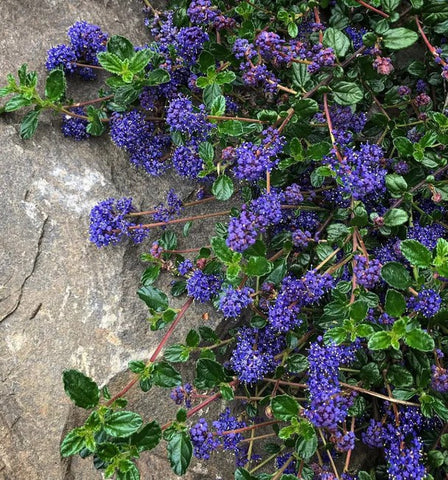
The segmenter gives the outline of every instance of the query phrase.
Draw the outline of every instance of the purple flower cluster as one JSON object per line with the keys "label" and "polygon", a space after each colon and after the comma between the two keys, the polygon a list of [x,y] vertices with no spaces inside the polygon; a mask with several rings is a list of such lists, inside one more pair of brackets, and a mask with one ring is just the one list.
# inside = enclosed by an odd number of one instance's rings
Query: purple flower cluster
{"label": "purple flower cluster", "polygon": [[271,127],[262,132],[263,138],[260,146],[251,142],[244,142],[239,146],[235,150],[236,165],[232,168],[236,177],[241,180],[252,181],[256,181],[277,165],[279,160],[277,157],[282,150],[284,145],[284,138],[277,131]]}
{"label": "purple flower cluster", "polygon": [[434,365],[432,366],[431,387],[436,391],[442,393],[448,393],[448,373],[445,368],[438,366]]}
{"label": "purple flower cluster", "polygon": [[258,235],[266,231],[268,227],[279,223],[282,219],[281,206],[281,202],[283,195],[272,190],[270,193],[266,193],[251,201],[249,205],[243,204],[239,217],[232,217],[229,223],[228,232],[228,236],[226,242],[230,249],[238,252],[242,252],[255,242]]}
{"label": "purple flower cluster", "polygon": [[330,289],[334,287],[334,280],[330,275],[326,274],[321,275],[310,269],[302,278],[298,279],[289,275],[283,279],[280,291],[274,304],[269,309],[268,321],[276,331],[286,332],[301,324],[302,320],[299,315],[303,307],[318,303],[326,292]]}
{"label": "purple flower cluster", "polygon": [[308,387],[310,396],[310,402],[305,414],[316,427],[326,427],[331,431],[335,431],[339,423],[346,418],[351,399],[342,395],[338,377],[340,366],[348,364],[354,360],[355,349],[351,345],[350,347],[331,345],[324,345],[319,342],[314,342],[311,345],[308,357],[309,367]]}
{"label": "purple flower cluster", "polygon": [[207,116],[205,111],[205,107],[202,103],[199,107],[198,111],[195,111],[191,100],[182,95],[177,95],[179,96],[171,100],[167,108],[166,122],[170,127],[171,131],[176,131],[193,136],[201,140],[205,139],[213,125],[207,122]]}
{"label": "purple flower cluster", "polygon": [[167,196],[166,205],[164,203],[160,203],[156,208],[156,213],[153,214],[153,219],[157,222],[166,222],[172,219],[176,216],[179,215],[182,210],[182,201],[175,193],[174,189],[170,189]]}
{"label": "purple flower cluster", "polygon": [[367,289],[373,289],[380,280],[380,273],[382,265],[377,259],[370,260],[365,257],[360,255],[355,255],[354,260],[353,273],[355,274],[358,284],[361,285]]}
{"label": "purple flower cluster", "polygon": [[208,460],[210,458],[210,454],[220,446],[219,440],[213,436],[212,432],[209,430],[207,421],[203,418],[200,418],[198,423],[197,423],[189,430],[190,438],[192,442],[194,451],[193,449],[194,456],[200,459]]}
{"label": "purple flower cluster", "polygon": [[102,31],[100,27],[81,20],[72,25],[67,32],[70,41],[70,45],[61,44],[49,49],[47,53],[46,68],[50,70],[61,67],[67,72],[71,73],[76,72],[86,79],[90,79],[95,77],[92,69],[83,67],[77,67],[75,63],[80,63],[92,65],[98,65],[97,54],[105,50],[108,39],[108,35]]}
{"label": "purple flower cluster", "polygon": [[211,274],[205,274],[201,269],[196,269],[187,281],[187,289],[188,295],[202,303],[209,301],[218,293],[221,287],[222,281],[219,276]]}
{"label": "purple flower cluster", "polygon": [[385,183],[385,178],[387,171],[382,162],[384,158],[384,152],[380,146],[366,142],[357,149],[347,147],[344,151],[342,161],[340,161],[334,156],[326,158],[328,165],[335,171],[342,183],[343,190],[348,194],[352,195],[355,200],[362,200],[368,198],[377,198],[382,196],[386,192]]}
{"label": "purple flower cluster", "polygon": [[143,113],[137,110],[132,110],[125,113],[120,113],[114,112],[111,118],[110,127],[110,134],[113,141],[117,146],[127,151],[130,155],[130,162],[136,166],[144,168],[146,172],[152,175],[160,175],[168,168],[168,164],[162,161],[162,155],[168,145],[166,136],[154,134],[154,125],[146,119]]}
{"label": "purple flower cluster", "polygon": [[235,371],[240,381],[247,383],[253,383],[261,379],[267,374],[274,370],[278,363],[275,357],[281,350],[284,344],[283,340],[275,334],[274,330],[267,328],[261,330],[250,327],[243,327],[238,332],[236,336],[237,342],[232,354],[230,361],[231,368]]}
{"label": "purple flower cluster", "polygon": [[[85,119],[74,117],[66,114],[61,118],[63,118],[62,125],[61,129],[64,136],[72,138],[75,140],[80,141],[89,138],[90,136],[86,129],[89,122]],[[70,112],[79,115],[85,116],[84,108],[80,107],[75,107],[70,109]]]}
{"label": "purple flower cluster", "polygon": [[417,297],[413,297],[409,300],[408,305],[409,308],[422,314],[426,318],[430,318],[437,314],[439,311],[442,303],[442,299],[439,293],[432,289],[424,287],[418,293]]}
{"label": "purple flower cluster", "polygon": [[90,241],[94,243],[99,247],[110,245],[108,244],[116,245],[125,235],[132,239],[134,243],[140,243],[146,238],[149,233],[149,229],[138,228],[125,217],[134,210],[131,198],[122,198],[117,200],[110,198],[101,202],[91,210],[90,219]]}
{"label": "purple flower cluster", "polygon": [[251,295],[255,291],[248,287],[244,287],[240,289],[235,289],[229,285],[223,292],[220,297],[219,302],[218,309],[223,312],[224,316],[227,318],[237,318],[241,314],[243,310],[253,302]]}
{"label": "purple flower cluster", "polygon": [[184,404],[187,409],[191,408],[191,393],[193,392],[193,388],[190,383],[186,383],[186,384],[182,386],[178,386],[172,390],[170,394],[170,398],[174,401],[176,405],[182,405]]}

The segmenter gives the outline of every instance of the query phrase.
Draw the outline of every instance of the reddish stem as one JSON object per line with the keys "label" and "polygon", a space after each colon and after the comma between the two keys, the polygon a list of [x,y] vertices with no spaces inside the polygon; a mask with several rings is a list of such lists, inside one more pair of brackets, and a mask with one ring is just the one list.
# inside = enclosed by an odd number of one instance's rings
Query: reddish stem
{"label": "reddish stem", "polygon": [[[155,351],[147,363],[147,365],[155,361],[158,355],[163,347],[166,343],[176,327],[182,317],[193,302],[193,298],[189,298],[182,307],[168,330],[165,334]],[[139,380],[139,376],[137,374],[124,388],[109,400],[106,404],[106,406],[110,406],[115,400],[124,396]]]}
{"label": "reddish stem", "polygon": [[389,15],[374,7],[362,0],[354,0],[358,3],[362,5],[368,9],[380,15],[385,18],[389,18]]}

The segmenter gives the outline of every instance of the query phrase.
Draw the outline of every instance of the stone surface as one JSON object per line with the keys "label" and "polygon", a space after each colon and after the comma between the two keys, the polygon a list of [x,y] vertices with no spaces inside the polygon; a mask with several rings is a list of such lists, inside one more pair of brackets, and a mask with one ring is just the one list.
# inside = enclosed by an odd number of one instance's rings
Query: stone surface
{"label": "stone surface", "polygon": [[[162,334],[150,332],[146,320],[146,307],[136,296],[139,277],[145,266],[137,260],[144,247],[124,246],[99,250],[88,241],[88,217],[90,209],[98,202],[109,197],[133,196],[141,207],[151,207],[163,200],[171,185],[186,198],[193,193],[194,186],[171,174],[156,180],[134,170],[123,153],[114,147],[107,137],[80,143],[64,139],[59,131],[61,119],[46,112],[34,138],[25,142],[17,135],[22,114],[0,116],[1,167],[0,272],[0,480],[94,480],[102,476],[92,468],[90,460],[77,459],[62,461],[59,454],[60,441],[69,429],[79,425],[85,413],[71,405],[63,390],[61,378],[63,369],[72,368],[81,370],[102,385],[109,383],[113,392],[127,381],[126,364],[131,359],[145,359],[151,354]],[[143,3],[137,0],[2,0],[2,13],[0,17],[0,84],[4,84],[4,77],[25,62],[42,75],[46,49],[66,41],[65,32],[78,19],[98,24],[110,34],[124,34],[137,44],[146,41],[141,10]],[[168,397],[168,393],[154,390],[145,395],[133,391],[131,406],[141,412],[145,419],[156,418],[169,419],[174,410],[172,403],[160,401]],[[174,479],[161,449],[154,454],[144,456],[140,461],[143,479]],[[195,464],[187,479],[229,478],[221,460],[218,466]],[[71,86],[69,95],[78,101],[94,97],[98,83]],[[177,340],[183,339],[189,328],[201,321],[201,310],[195,307],[186,316],[176,336]],[[204,235],[204,227],[196,224],[191,230],[198,246]],[[172,305],[179,306],[183,300],[177,298]]]}

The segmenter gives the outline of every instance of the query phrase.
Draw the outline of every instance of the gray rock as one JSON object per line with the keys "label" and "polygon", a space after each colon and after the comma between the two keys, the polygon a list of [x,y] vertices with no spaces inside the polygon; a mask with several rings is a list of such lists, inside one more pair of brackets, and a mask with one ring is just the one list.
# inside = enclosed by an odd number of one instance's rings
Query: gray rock
{"label": "gray rock", "polygon": [[[109,384],[113,393],[129,378],[125,367],[130,359],[147,359],[163,334],[149,332],[146,308],[136,295],[140,275],[144,268],[138,256],[146,247],[120,246],[100,250],[88,242],[88,217],[90,209],[98,202],[109,197],[133,196],[141,207],[151,207],[163,200],[171,185],[185,198],[193,192],[194,186],[170,174],[156,180],[134,170],[123,153],[116,148],[107,137],[80,143],[64,139],[59,131],[60,119],[46,111],[34,139],[24,141],[17,136],[22,114],[0,116],[1,168],[0,267],[0,480],[93,480],[102,476],[91,467],[91,460],[62,460],[59,453],[60,442],[68,430],[79,425],[86,413],[73,407],[63,391],[61,376],[64,369],[72,368],[81,370],[102,385]],[[6,73],[15,72],[20,64],[27,63],[43,77],[46,51],[49,47],[66,41],[65,31],[78,19],[98,24],[110,34],[124,34],[137,44],[146,41],[141,11],[143,3],[137,0],[52,0],[30,1],[2,0],[0,23],[0,84],[4,85]],[[168,392],[154,391],[145,395],[137,391],[131,393],[131,407],[141,412],[145,420],[154,418],[169,419],[175,410],[168,400]],[[160,448],[155,454],[143,456],[140,462],[144,479],[174,478]],[[188,479],[219,478],[224,463],[214,467],[196,463]],[[201,310],[195,307],[186,316],[174,338],[181,341],[189,329],[201,322]],[[94,98],[98,84],[77,84],[69,90],[75,101]],[[194,244],[200,245],[205,235],[202,224],[192,228]],[[183,300],[173,299],[173,306],[179,306]]]}

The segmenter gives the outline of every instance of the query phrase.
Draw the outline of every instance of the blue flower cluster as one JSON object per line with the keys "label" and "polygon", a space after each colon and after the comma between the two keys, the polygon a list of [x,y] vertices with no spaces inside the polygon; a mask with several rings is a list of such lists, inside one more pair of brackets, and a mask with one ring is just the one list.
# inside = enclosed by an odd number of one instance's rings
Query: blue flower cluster
{"label": "blue flower cluster", "polygon": [[325,427],[332,431],[336,431],[339,423],[345,419],[352,399],[343,395],[341,389],[339,382],[339,366],[349,364],[354,360],[355,348],[352,346],[349,347],[332,345],[324,345],[319,342],[315,342],[311,344],[308,359],[309,363],[308,382],[310,401],[309,405],[305,412],[310,421],[317,427]]}
{"label": "blue flower cluster", "polygon": [[82,78],[87,79],[96,78],[91,68],[84,67],[78,67],[76,63],[92,65],[98,65],[97,54],[105,50],[108,39],[108,35],[102,31],[99,26],[83,21],[79,21],[72,25],[68,30],[69,44],[61,44],[51,48],[47,51],[46,69],[51,70],[61,67],[68,73],[78,73]]}
{"label": "blue flower cluster", "polygon": [[218,275],[206,274],[201,269],[196,269],[187,281],[187,289],[188,295],[202,303],[209,301],[218,293],[221,287],[222,281]]}
{"label": "blue flower cluster", "polygon": [[[66,114],[62,116],[63,119],[61,129],[64,136],[72,138],[78,141],[86,139],[90,137],[90,136],[86,129],[89,122],[85,119],[79,118]],[[85,116],[84,108],[80,107],[73,107],[69,111],[77,115]]]}
{"label": "blue flower cluster", "polygon": [[110,127],[110,134],[113,141],[117,146],[127,151],[130,155],[130,162],[137,167],[141,167],[148,173],[152,175],[159,175],[166,171],[169,166],[168,163],[162,160],[163,154],[169,144],[169,138],[164,135],[154,133],[154,124],[147,120],[142,112],[134,110],[124,113],[120,113],[114,112],[111,118]]}
{"label": "blue flower cluster", "polygon": [[255,292],[250,287],[244,287],[240,289],[235,289],[229,285],[222,293],[220,297],[219,302],[218,309],[223,312],[224,316],[227,318],[237,318],[241,314],[243,310],[253,302],[251,295]]}
{"label": "blue flower cluster", "polygon": [[278,363],[275,357],[281,350],[284,345],[284,341],[281,337],[277,336],[274,330],[270,328],[260,329],[249,327],[243,327],[238,332],[236,336],[237,343],[232,353],[230,361],[231,368],[235,371],[240,381],[247,383],[253,383],[261,379],[267,374],[274,370]]}
{"label": "blue flower cluster", "polygon": [[139,228],[129,220],[126,216],[134,210],[131,198],[122,198],[117,200],[110,198],[101,202],[91,210],[90,219],[90,241],[94,243],[99,247],[117,244],[124,236],[128,236],[135,243],[140,243],[146,238],[149,233],[149,229]]}
{"label": "blue flower cluster", "polygon": [[273,328],[281,332],[286,332],[300,325],[303,321],[300,316],[303,307],[318,303],[326,292],[330,289],[334,287],[334,280],[330,275],[326,274],[321,275],[311,269],[302,278],[298,279],[290,275],[286,276],[282,282],[281,289],[273,305],[269,309],[268,321]]}

